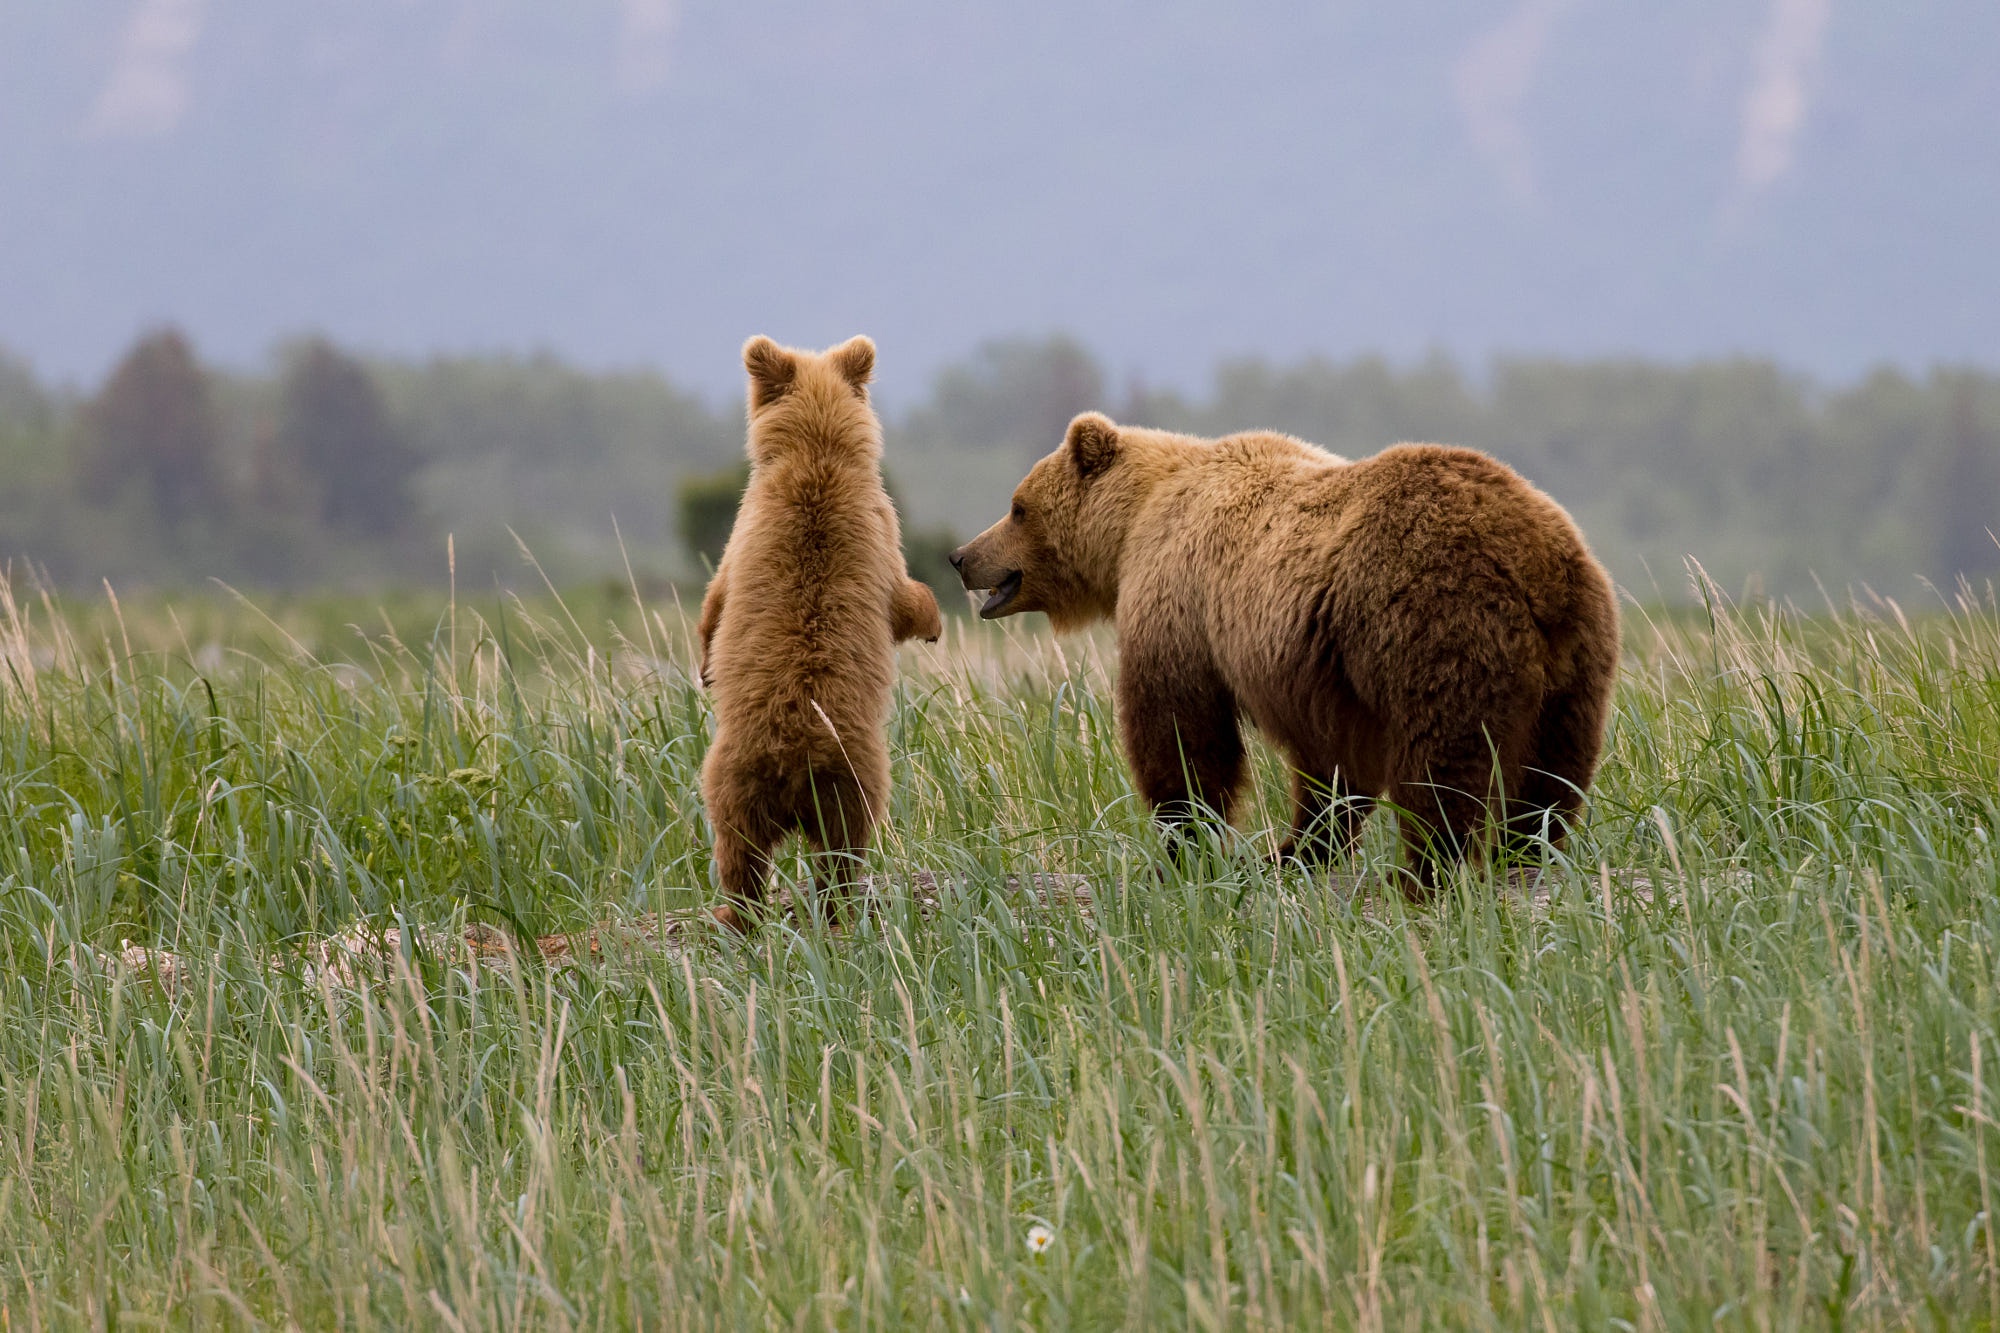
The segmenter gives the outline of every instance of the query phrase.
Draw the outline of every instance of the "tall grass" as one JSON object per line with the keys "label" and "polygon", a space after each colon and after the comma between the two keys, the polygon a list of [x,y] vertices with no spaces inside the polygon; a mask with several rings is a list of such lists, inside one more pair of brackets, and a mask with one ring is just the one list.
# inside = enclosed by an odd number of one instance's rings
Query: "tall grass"
{"label": "tall grass", "polygon": [[[956,622],[940,648],[909,653],[894,718],[895,810],[875,852],[880,907],[843,936],[781,923],[742,943],[697,930],[557,968],[530,941],[613,918],[690,917],[708,894],[707,840],[695,780],[709,725],[672,609],[583,625],[556,608],[451,609],[424,642],[377,633],[339,665],[249,618],[223,653],[97,610],[76,618],[7,592],[0,612],[0,1326],[959,1327],[2000,1327],[1996,929],[2000,927],[2000,613],[1969,595],[1916,622],[1883,603],[1818,617],[1716,604],[1694,622],[1635,622],[1609,750],[1587,822],[1530,893],[1469,871],[1433,910],[1407,910],[1387,874],[1395,843],[1381,827],[1333,883],[1273,873],[1258,854],[1283,806],[1280,768],[1265,754],[1240,843],[1194,870],[1165,869],[1116,747],[1106,644]],[[397,933],[349,970],[314,965],[314,941],[357,929]],[[1007,888],[1028,869],[1087,876],[1089,903],[1041,902]],[[504,955],[455,947],[468,920],[519,938]],[[909,890],[915,868],[940,874],[935,904]]]}

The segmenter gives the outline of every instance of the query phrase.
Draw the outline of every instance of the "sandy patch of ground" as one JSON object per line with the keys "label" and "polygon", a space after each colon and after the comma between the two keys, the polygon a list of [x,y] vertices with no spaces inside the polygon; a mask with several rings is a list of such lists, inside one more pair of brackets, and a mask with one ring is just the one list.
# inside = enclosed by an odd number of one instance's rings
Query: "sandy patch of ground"
{"label": "sandy patch of ground", "polygon": [[[505,931],[481,922],[468,923],[461,934],[419,927],[409,946],[450,963],[473,966],[536,962],[560,968],[611,958],[645,955],[681,956],[693,932],[716,929],[703,920],[645,914],[607,919],[581,932],[538,937],[530,951]],[[359,924],[270,959],[273,971],[296,970],[307,983],[352,987],[382,975],[385,967],[406,955],[404,928]],[[1005,878],[1002,893],[1019,907],[1036,913],[1070,912],[1094,924],[1097,887],[1087,875],[1032,872]],[[126,944],[103,957],[128,974],[153,978],[172,990],[190,976],[191,958],[166,948]],[[1360,899],[1363,913],[1379,918],[1394,886],[1370,872],[1334,872],[1329,882],[1336,892]],[[1650,905],[1657,895],[1653,874],[1637,870],[1606,870],[1595,879],[1609,906],[1614,895]],[[921,916],[930,916],[958,886],[928,869],[911,874],[908,887]],[[1530,870],[1510,877],[1505,895],[1541,913],[1549,909],[1551,878]],[[885,878],[870,876],[861,881],[863,898],[874,899],[894,890]],[[1736,888],[1748,876],[1738,871],[1723,881]],[[783,896],[777,904],[781,914],[790,908]]]}

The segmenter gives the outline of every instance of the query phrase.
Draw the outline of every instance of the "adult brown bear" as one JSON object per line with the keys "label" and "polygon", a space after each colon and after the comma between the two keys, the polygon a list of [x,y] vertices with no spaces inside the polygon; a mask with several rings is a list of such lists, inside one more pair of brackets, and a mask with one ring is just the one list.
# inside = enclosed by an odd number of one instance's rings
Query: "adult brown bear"
{"label": "adult brown bear", "polygon": [[1059,630],[1113,616],[1121,655],[1116,698],[1125,750],[1140,792],[1177,834],[1205,808],[1227,817],[1246,768],[1238,718],[1248,718],[1287,754],[1294,772],[1294,821],[1281,855],[1321,865],[1349,849],[1376,797],[1394,802],[1415,867],[1412,896],[1428,895],[1443,864],[1489,844],[1496,812],[1510,832],[1560,838],[1595,773],[1618,664],[1618,623],[1612,584],[1565,511],[1503,464],[1470,449],[1405,444],[1353,463],[1287,436],[1256,431],[1212,441],[1118,424],[1088,412],[1018,486],[1009,515],[951,556],[967,588],[992,590],[980,612],[985,618],[1042,610]]}

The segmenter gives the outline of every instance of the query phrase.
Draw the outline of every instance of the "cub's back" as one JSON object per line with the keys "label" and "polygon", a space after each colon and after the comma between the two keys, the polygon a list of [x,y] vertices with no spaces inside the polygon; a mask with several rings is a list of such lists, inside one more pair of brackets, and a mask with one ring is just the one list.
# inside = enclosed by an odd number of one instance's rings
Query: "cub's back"
{"label": "cub's back", "polygon": [[874,468],[778,465],[752,478],[723,559],[730,603],[715,640],[715,694],[720,709],[740,703],[787,713],[817,706],[839,720],[886,709],[895,658],[888,607],[901,570],[900,542],[889,502]]}

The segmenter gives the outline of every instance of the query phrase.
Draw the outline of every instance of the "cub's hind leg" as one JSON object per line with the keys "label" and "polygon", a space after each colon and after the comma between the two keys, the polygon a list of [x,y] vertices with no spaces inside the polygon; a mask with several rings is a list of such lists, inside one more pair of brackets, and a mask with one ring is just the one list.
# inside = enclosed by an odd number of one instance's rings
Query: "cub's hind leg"
{"label": "cub's hind leg", "polygon": [[761,913],[771,864],[771,853],[780,837],[773,831],[761,828],[752,833],[710,816],[715,826],[713,854],[720,888],[725,899],[710,911],[714,921],[745,934],[754,927]]}
{"label": "cub's hind leg", "polygon": [[813,880],[817,912],[822,922],[838,926],[846,917],[849,904],[862,878],[862,871],[876,820],[879,800],[872,800],[855,777],[844,773],[828,774],[816,772],[810,795],[811,807],[801,812],[800,824],[814,853]]}
{"label": "cub's hind leg", "polygon": [[743,933],[752,929],[763,905],[773,850],[787,830],[775,816],[769,794],[761,791],[732,760],[728,752],[718,742],[704,763],[702,786],[705,806],[714,838],[713,857],[722,900],[710,912],[717,922]]}

